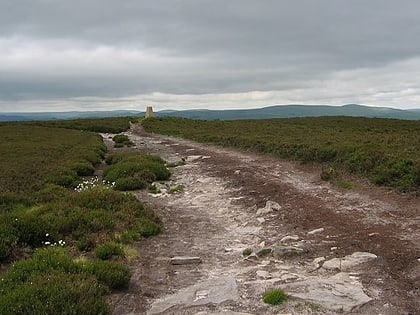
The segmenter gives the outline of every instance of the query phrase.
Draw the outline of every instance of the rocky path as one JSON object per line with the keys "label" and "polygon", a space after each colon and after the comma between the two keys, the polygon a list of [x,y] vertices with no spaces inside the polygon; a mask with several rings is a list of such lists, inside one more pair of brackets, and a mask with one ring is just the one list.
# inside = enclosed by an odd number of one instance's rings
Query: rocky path
{"label": "rocky path", "polygon": [[[184,165],[173,167],[171,181],[160,186],[162,193],[153,195],[146,192],[137,192],[138,198],[155,206],[163,221],[165,229],[159,236],[143,240],[137,244],[141,257],[131,261],[132,283],[128,291],[114,296],[116,314],[372,314],[418,314],[420,307],[419,283],[420,279],[420,207],[418,197],[400,195],[359,182],[358,188],[347,191],[335,188],[319,180],[319,171],[310,166],[301,166],[267,157],[199,144],[189,141],[144,133],[138,125],[127,133],[136,145],[135,151],[158,154],[168,162],[186,161]],[[260,299],[264,291],[274,287],[283,288],[291,298],[281,306],[269,306]],[[252,249],[251,255],[243,255],[244,249]]]}

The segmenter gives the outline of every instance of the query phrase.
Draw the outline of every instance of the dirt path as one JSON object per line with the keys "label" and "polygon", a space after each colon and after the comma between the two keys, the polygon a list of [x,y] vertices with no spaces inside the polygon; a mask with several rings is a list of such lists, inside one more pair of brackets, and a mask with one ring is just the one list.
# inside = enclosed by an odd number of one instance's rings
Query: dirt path
{"label": "dirt path", "polygon": [[[131,262],[133,277],[129,291],[113,296],[116,305],[115,314],[389,314],[419,314],[420,306],[420,201],[417,197],[400,195],[359,182],[356,189],[348,190],[339,189],[319,180],[319,170],[312,166],[302,166],[271,158],[164,136],[147,134],[138,126],[127,133],[135,144],[137,151],[158,154],[171,163],[185,160],[185,164],[171,169],[173,174],[168,186],[182,185],[183,190],[177,193],[152,195],[145,192],[137,192],[140,199],[154,205],[164,223],[164,231],[158,236],[138,242],[140,258]],[[292,297],[284,305],[273,307],[262,302],[261,294],[271,287],[282,287]],[[173,264],[170,259],[177,256],[200,257],[201,263]],[[241,254],[245,248],[252,248],[253,254],[246,258]]]}

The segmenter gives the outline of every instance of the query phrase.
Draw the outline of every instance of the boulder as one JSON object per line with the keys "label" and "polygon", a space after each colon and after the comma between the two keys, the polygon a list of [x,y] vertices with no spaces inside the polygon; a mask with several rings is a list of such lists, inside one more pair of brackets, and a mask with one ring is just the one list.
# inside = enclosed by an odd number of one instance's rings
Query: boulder
{"label": "boulder", "polygon": [[334,258],[323,263],[322,268],[328,270],[347,271],[361,264],[377,258],[378,257],[374,254],[366,252],[356,252],[346,256],[342,258]]}

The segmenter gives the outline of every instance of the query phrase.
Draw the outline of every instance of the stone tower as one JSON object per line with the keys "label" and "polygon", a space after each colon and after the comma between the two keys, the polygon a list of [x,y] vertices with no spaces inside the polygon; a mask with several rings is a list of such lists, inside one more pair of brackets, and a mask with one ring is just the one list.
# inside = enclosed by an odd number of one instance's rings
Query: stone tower
{"label": "stone tower", "polygon": [[151,106],[147,106],[146,111],[145,118],[150,118],[154,116],[153,109]]}

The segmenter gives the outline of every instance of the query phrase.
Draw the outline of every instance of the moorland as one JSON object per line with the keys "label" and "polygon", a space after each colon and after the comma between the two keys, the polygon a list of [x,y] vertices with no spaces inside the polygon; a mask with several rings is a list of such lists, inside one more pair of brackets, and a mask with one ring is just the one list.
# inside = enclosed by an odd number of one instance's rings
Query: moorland
{"label": "moorland", "polygon": [[[131,275],[126,263],[132,253],[130,243],[158,234],[162,228],[162,222],[151,207],[133,196],[122,192],[128,190],[147,189],[155,180],[166,181],[171,174],[164,162],[159,156],[126,151],[133,144],[123,135],[113,136],[113,149],[106,146],[98,132],[118,134],[128,129],[135,117],[11,123],[1,123],[0,160],[0,260],[1,264],[0,301],[0,314],[57,313],[79,314],[84,313],[106,314],[112,311],[112,306],[106,301],[110,293],[127,289]],[[305,163],[316,163],[322,165],[321,178],[343,185],[349,176],[366,178],[378,185],[388,186],[402,193],[417,194],[420,186],[420,121],[345,117],[321,117],[281,119],[228,121],[209,121],[178,118],[157,118],[142,120],[145,131],[187,138],[200,142],[232,147]],[[101,178],[94,177],[97,168],[105,168]]]}

